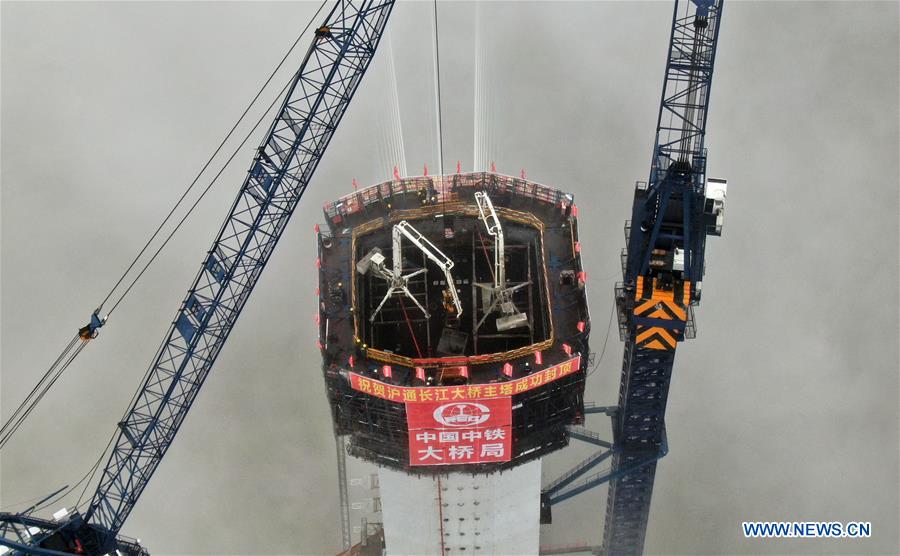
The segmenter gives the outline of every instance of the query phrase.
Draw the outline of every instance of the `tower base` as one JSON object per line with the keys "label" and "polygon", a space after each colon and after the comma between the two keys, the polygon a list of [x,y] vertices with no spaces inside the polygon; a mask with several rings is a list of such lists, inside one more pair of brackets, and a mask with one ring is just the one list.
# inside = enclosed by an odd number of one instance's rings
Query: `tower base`
{"label": "tower base", "polygon": [[486,475],[456,473],[434,476],[414,476],[385,468],[378,469],[386,549],[388,555],[452,554],[457,555],[496,554],[539,554],[541,463],[538,459],[505,471]]}

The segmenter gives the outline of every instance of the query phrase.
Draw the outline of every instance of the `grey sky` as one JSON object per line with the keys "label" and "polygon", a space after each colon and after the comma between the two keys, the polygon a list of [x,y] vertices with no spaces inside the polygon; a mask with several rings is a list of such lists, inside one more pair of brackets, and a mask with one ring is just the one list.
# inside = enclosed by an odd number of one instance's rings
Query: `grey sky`
{"label": "grey sky", "polygon": [[[898,2],[729,2],[724,11],[708,131],[709,175],[730,181],[724,237],[710,239],[698,338],[679,347],[667,416],[670,453],[659,465],[646,543],[647,553],[897,553],[900,474],[898,391]],[[111,286],[317,7],[310,3],[4,3],[0,4],[2,65],[2,414],[4,420]],[[381,49],[278,249],[176,441],[122,532],[142,538],[155,554],[335,553],[340,539],[330,418],[314,343],[313,223],[321,221],[321,204],[350,190],[353,177],[364,185],[389,178],[392,161],[385,158],[386,49]],[[669,2],[482,3],[479,18],[493,109],[489,120],[498,170],[575,192],[590,282],[594,350],[602,347],[634,181],[647,176],[671,15]],[[1,508],[81,478],[103,448],[195,273],[250,162],[254,138],[100,336],[57,385],[2,455]],[[435,166],[430,3],[402,2],[390,21],[407,157],[411,174]],[[473,164],[473,51],[475,3],[440,3],[445,165]],[[740,537],[741,520],[871,520],[874,538],[864,541],[749,541]],[[599,542],[606,491],[601,489],[553,509],[556,523],[542,532],[545,543]],[[613,333],[604,361],[588,383],[588,399],[608,404],[616,401],[622,347]],[[580,446],[546,459],[546,479],[587,455]]]}

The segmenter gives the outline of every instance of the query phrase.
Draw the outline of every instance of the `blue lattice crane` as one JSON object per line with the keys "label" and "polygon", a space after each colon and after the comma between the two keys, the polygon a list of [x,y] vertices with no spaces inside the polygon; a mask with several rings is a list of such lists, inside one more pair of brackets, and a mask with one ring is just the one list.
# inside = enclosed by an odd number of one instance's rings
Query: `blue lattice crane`
{"label": "blue lattice crane", "polygon": [[[709,99],[723,0],[676,0],[649,181],[636,183],[631,218],[625,225],[626,248],[622,253],[623,282],[616,285],[615,297],[620,337],[625,343],[618,406],[598,407],[585,403],[585,414],[604,414],[612,418],[613,443],[602,440],[598,434],[579,427],[570,428],[570,437],[602,448],[543,488],[542,499],[546,522],[550,521],[550,507],[608,481],[609,487],[602,551],[610,555],[642,554],[657,461],[667,453],[664,416],[677,343],[694,336],[693,308],[700,302],[707,236],[721,235],[727,182],[706,177],[706,150],[704,144]],[[606,460],[611,462],[606,470],[587,474]]]}
{"label": "blue lattice crane", "polygon": [[76,553],[94,555],[118,552],[131,555],[148,553],[136,541],[116,536],[166,453],[268,261],[374,55],[395,0],[339,0],[319,28],[290,86],[278,115],[262,141],[238,195],[204,260],[132,405],[118,424],[118,433],[94,495],[85,512],[60,512],[51,520],[33,517],[28,511],[0,516],[0,552],[51,555]]}
{"label": "blue lattice crane", "polygon": [[706,239],[721,234],[726,182],[706,178],[705,135],[709,100],[723,0],[691,0],[675,6],[666,70],[649,182],[636,184],[631,222],[626,224],[627,249],[623,254],[624,284],[616,287],[616,301],[621,335],[625,342],[618,408],[612,420],[616,450],[613,455],[603,545],[608,554],[638,554],[642,553],[657,460],[667,452],[664,416],[677,342],[693,336],[693,308],[700,302]]}

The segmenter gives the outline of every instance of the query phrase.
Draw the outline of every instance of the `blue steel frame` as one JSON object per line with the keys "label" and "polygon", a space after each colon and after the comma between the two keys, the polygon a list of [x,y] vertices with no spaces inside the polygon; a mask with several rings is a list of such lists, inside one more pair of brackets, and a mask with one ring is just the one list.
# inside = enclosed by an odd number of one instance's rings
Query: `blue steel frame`
{"label": "blue steel frame", "polygon": [[[649,182],[636,188],[633,207],[631,235],[628,242],[628,255],[625,282],[634,282],[639,275],[648,275],[651,255],[654,249],[678,247],[685,250],[684,279],[694,284],[702,279],[706,235],[703,217],[706,168],[706,154],[704,143],[710,92],[723,0],[692,0],[684,3],[683,13],[679,14],[680,3],[676,0]],[[699,301],[699,290],[692,290],[692,301]]]}
{"label": "blue steel frame", "polygon": [[[338,0],[316,35],[290,87],[278,115],[258,149],[247,176],[232,207],[170,327],[165,340],[140,391],[118,428],[119,434],[83,521],[69,525],[94,539],[91,548],[100,554],[115,550],[117,534],[166,453],[270,257],[374,55],[395,0]],[[0,517],[0,531],[14,532],[22,519],[34,519],[6,514]],[[33,547],[61,528],[57,525],[27,539],[26,545]]]}
{"label": "blue steel frame", "polygon": [[[704,207],[706,156],[704,141],[709,99],[723,0],[693,0],[685,2],[683,11],[676,1],[650,177],[647,187],[636,187],[624,280],[626,293],[620,301],[620,320],[627,324],[617,413],[613,418],[615,452],[612,456],[603,545],[606,554],[642,554],[657,461],[667,453],[664,418],[675,352],[636,346],[637,326],[634,320],[634,287],[638,276],[650,277],[651,271],[649,263],[654,249],[684,249],[684,272],[674,280],[696,285],[703,277],[706,234]],[[699,288],[691,288],[691,305],[699,304]]]}
{"label": "blue steel frame", "polygon": [[[653,272],[650,263],[654,250],[684,249],[684,271],[672,273],[674,282],[697,284],[702,278],[707,228],[704,220],[706,168],[705,133],[709,99],[723,0],[689,0],[681,7],[676,0],[649,183],[639,183],[635,190],[626,261],[623,271],[624,287],[617,288],[617,304],[625,336],[625,342],[618,408],[586,406],[585,413],[604,413],[612,418],[614,443],[603,443],[595,433],[572,429],[569,436],[609,448],[592,455],[545,487],[542,500],[552,506],[606,482],[610,482],[602,549],[605,554],[621,555],[642,554],[657,462],[668,452],[664,418],[675,352],[638,346],[634,291],[638,276],[650,278]],[[610,468],[573,483],[589,470],[611,457]],[[691,288],[690,305],[699,304],[699,288]],[[656,326],[667,322],[644,318],[641,324]]]}
{"label": "blue steel frame", "polygon": [[85,518],[115,534],[121,527],[169,446],[235,323],[307,185],[373,57],[395,0],[339,0],[317,33],[288,93],[278,116],[263,141],[236,200],[172,324],[165,343],[142,390],[119,427],[121,431]]}
{"label": "blue steel frame", "polygon": [[[581,427],[571,426],[567,428],[570,437],[603,448],[583,460],[542,488],[542,503],[552,506],[614,479],[621,478],[625,479],[628,475],[642,467],[653,464],[667,453],[668,449],[664,431],[660,450],[655,453],[647,454],[644,459],[637,458],[624,462],[615,463],[615,459],[622,451],[619,447],[602,439],[600,434]],[[613,418],[613,426],[618,412],[616,408],[599,408],[595,407],[585,413],[604,413]],[[584,478],[585,473],[612,457],[614,463],[608,468]],[[583,479],[572,487],[577,479]]]}

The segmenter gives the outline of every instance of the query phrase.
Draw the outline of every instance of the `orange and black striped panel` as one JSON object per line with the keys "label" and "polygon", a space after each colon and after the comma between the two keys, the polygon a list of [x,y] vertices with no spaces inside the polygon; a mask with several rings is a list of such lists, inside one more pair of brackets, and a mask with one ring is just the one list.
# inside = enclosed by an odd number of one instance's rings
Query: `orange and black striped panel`
{"label": "orange and black striped panel", "polygon": [[690,301],[691,282],[676,282],[670,290],[662,290],[658,280],[647,280],[641,275],[637,280],[633,320],[636,326],[636,346],[667,351],[674,350],[678,341],[683,340],[687,316],[687,307]]}

